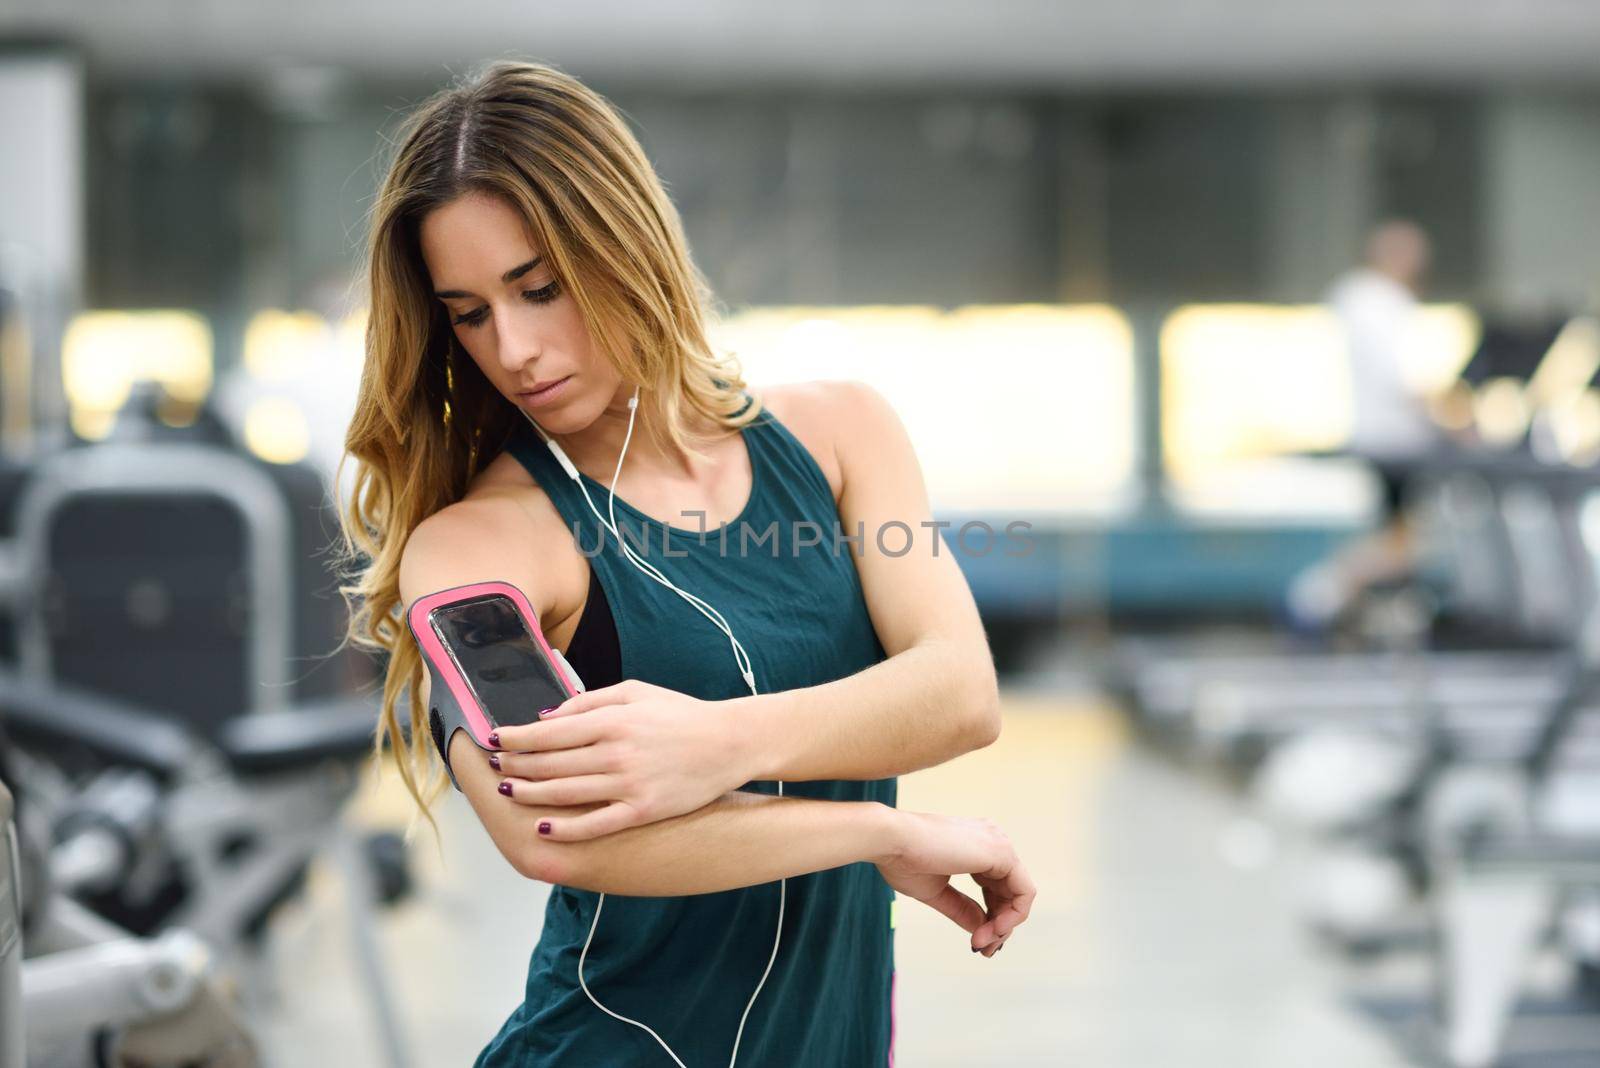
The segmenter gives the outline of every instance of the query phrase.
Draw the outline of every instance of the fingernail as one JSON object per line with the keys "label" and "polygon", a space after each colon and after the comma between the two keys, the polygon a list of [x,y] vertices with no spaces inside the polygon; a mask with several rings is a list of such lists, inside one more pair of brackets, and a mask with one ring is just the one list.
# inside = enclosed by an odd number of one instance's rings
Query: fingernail
{"label": "fingernail", "polygon": [[971,947],[971,951],[974,953],[980,952],[980,947]]}
{"label": "fingernail", "polygon": [[542,716],[550,712],[554,711],[557,706],[551,706],[553,707],[542,709],[538,715]]}
{"label": "fingernail", "polygon": [[538,826],[538,832],[542,835],[549,835],[551,832],[551,825],[549,821],[541,821]]}
{"label": "fingernail", "polygon": [[494,770],[499,771],[501,770],[501,764],[498,755],[494,753],[490,753],[488,759],[491,766]]}
{"label": "fingernail", "polygon": [[508,797],[512,796],[513,792],[512,784],[508,781],[502,781],[498,787],[500,793]]}
{"label": "fingernail", "polygon": [[491,732],[488,736],[488,741],[490,745],[498,748],[500,744],[499,738],[497,732]]}

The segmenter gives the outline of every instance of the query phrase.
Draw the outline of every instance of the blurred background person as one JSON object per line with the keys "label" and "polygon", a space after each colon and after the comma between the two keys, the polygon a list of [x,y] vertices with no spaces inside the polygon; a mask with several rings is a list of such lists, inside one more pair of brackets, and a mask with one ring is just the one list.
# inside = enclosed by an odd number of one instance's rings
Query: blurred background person
{"label": "blurred background person", "polygon": [[1297,577],[1288,594],[1291,614],[1301,626],[1326,627],[1369,585],[1401,576],[1414,565],[1413,540],[1405,499],[1407,479],[1419,461],[1440,443],[1441,435],[1431,416],[1429,398],[1416,387],[1405,357],[1416,336],[1417,315],[1430,264],[1431,244],[1422,228],[1410,220],[1392,219],[1379,224],[1366,236],[1364,262],[1339,276],[1330,287],[1325,301],[1340,323],[1346,346],[1352,418],[1345,449],[1370,465],[1379,485],[1378,528]]}
{"label": "blurred background person", "polygon": [[1429,238],[1416,223],[1405,220],[1388,220],[1378,225],[1366,238],[1364,263],[1338,277],[1328,290],[1327,303],[1343,327],[1349,348],[1353,409],[1349,449],[1363,456],[1412,458],[1433,446],[1437,436],[1423,399],[1407,375],[1405,349],[1415,334],[1415,318],[1425,286],[1431,253]]}

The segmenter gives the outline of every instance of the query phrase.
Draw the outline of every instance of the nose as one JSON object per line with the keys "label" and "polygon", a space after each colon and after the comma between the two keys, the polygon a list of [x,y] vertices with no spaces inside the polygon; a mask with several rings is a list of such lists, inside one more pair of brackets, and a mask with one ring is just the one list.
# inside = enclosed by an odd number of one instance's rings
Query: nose
{"label": "nose", "polygon": [[505,371],[514,374],[519,373],[531,362],[537,359],[543,350],[537,327],[533,320],[523,309],[514,306],[501,312],[496,316],[497,328],[497,349],[500,363]]}

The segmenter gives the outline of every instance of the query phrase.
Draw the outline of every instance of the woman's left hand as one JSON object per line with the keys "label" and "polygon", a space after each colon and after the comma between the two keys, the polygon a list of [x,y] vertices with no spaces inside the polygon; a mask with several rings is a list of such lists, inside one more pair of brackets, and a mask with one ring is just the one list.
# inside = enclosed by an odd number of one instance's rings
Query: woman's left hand
{"label": "woman's left hand", "polygon": [[606,804],[582,815],[547,820],[550,840],[585,840],[694,811],[749,781],[733,701],[706,701],[632,678],[616,684],[578,694],[542,715],[538,722],[499,728],[493,741],[501,748],[490,759],[503,777],[500,791],[518,803],[537,807]]}

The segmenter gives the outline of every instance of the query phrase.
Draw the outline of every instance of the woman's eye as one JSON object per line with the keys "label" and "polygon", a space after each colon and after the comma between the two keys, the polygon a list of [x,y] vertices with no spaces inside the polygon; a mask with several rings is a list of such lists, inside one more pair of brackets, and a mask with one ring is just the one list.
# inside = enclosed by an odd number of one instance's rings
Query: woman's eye
{"label": "woman's eye", "polygon": [[523,297],[533,303],[546,303],[555,299],[560,294],[560,287],[558,281],[553,281],[540,288],[523,292]]}
{"label": "woman's eye", "polygon": [[[536,289],[523,291],[522,297],[532,303],[541,304],[551,302],[561,294],[560,285],[556,280]],[[452,320],[454,324],[471,328],[481,325],[488,317],[488,307],[483,307],[474,311],[457,316]]]}

